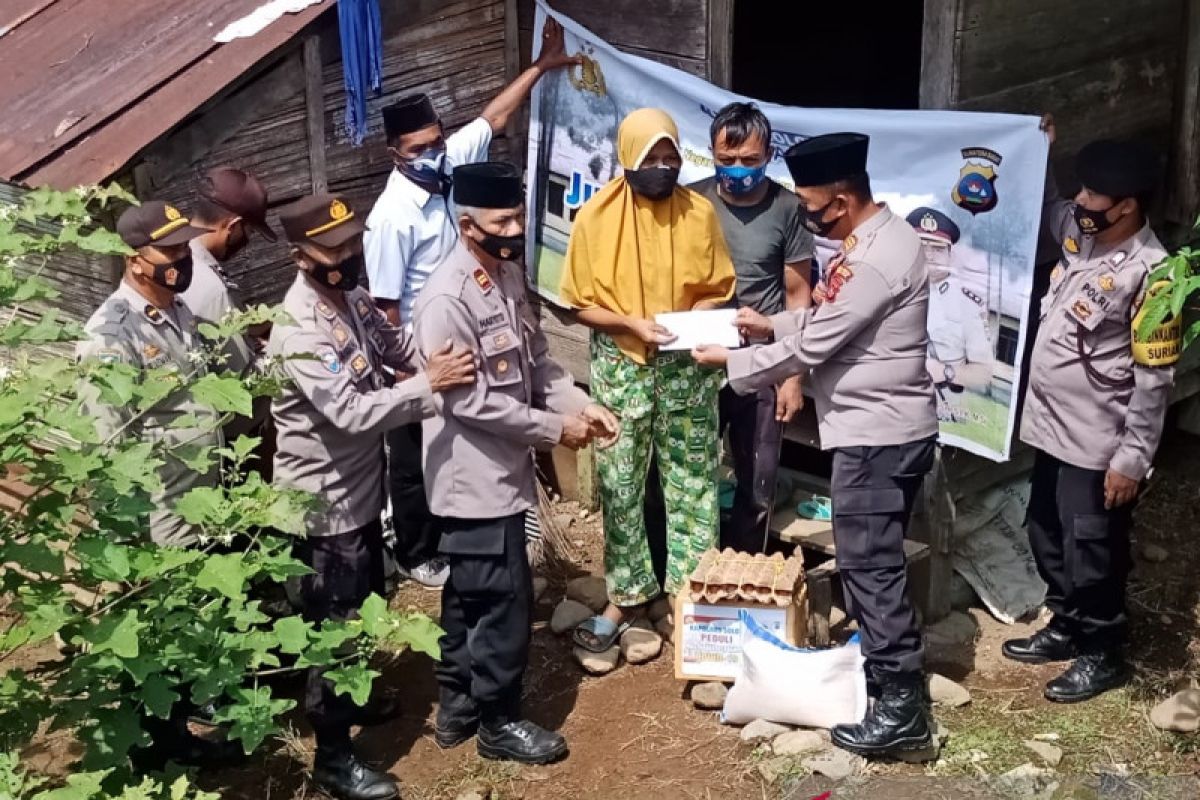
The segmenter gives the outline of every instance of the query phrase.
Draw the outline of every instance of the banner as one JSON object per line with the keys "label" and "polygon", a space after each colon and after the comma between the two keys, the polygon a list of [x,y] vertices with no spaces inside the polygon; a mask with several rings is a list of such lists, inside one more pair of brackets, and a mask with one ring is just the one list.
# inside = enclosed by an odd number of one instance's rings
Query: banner
{"label": "banner", "polygon": [[[791,188],[791,180],[781,156],[792,144],[826,132],[855,131],[871,136],[868,168],[876,198],[911,220],[926,244],[929,264],[939,265],[931,280],[929,369],[937,386],[941,441],[1001,462],[1008,459],[1014,424],[1048,148],[1037,117],[987,113],[796,108],[760,102],[774,129],[769,177]],[[532,284],[548,300],[558,304],[563,260],[576,211],[600,188],[619,173],[616,151],[617,127],[629,111],[648,106],[665,109],[679,125],[684,162],[681,181],[686,184],[713,176],[709,129],[714,114],[731,101],[750,100],[714,86],[693,75],[619,51],[568,18],[550,10],[539,0],[534,30],[541,30],[548,13],[564,26],[568,53],[581,55],[583,65],[548,74],[538,84],[533,95],[528,157],[529,265]],[[817,239],[817,266],[825,264],[838,244]]]}

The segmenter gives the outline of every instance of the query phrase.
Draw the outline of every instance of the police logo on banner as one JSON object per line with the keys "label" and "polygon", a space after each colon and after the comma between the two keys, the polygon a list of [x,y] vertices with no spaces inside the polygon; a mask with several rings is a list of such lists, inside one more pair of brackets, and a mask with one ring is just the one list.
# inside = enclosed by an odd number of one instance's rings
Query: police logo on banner
{"label": "police logo on banner", "polygon": [[995,184],[998,174],[996,168],[1001,164],[1002,156],[993,150],[981,147],[963,148],[961,153],[966,162],[961,168],[959,177],[952,191],[951,197],[954,203],[974,215],[990,211],[995,208],[998,202],[998,196]]}

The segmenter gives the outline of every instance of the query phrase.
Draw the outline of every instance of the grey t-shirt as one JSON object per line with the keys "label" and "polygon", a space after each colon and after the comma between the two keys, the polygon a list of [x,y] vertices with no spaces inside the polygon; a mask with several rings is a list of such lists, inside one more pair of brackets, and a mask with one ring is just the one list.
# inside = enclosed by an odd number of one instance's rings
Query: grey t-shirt
{"label": "grey t-shirt", "polygon": [[775,182],[768,180],[769,188],[764,200],[753,206],[736,206],[728,204],[719,195],[715,177],[697,182],[690,187],[710,200],[714,207],[735,267],[737,279],[736,293],[739,305],[748,306],[768,316],[785,310],[784,268],[786,264],[804,261],[813,257],[813,236],[802,226],[799,200],[794,194]]}

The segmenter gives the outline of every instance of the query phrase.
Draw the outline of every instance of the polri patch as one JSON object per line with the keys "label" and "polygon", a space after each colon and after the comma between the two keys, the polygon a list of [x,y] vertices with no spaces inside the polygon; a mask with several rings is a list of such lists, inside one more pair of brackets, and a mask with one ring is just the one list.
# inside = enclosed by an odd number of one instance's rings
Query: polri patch
{"label": "polri patch", "polygon": [[318,353],[318,356],[322,362],[326,370],[332,374],[337,374],[341,372],[342,368],[342,364],[336,353],[331,350],[323,350]]}

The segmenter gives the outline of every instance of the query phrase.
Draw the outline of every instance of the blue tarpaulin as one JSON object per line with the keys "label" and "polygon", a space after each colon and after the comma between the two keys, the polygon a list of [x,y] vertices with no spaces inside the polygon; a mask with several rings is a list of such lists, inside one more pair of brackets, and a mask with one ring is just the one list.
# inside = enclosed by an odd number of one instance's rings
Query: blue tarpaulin
{"label": "blue tarpaulin", "polygon": [[368,130],[366,97],[368,91],[379,93],[381,89],[382,71],[382,42],[380,8],[377,0],[338,0],[338,15],[345,90],[347,99],[345,123],[349,137],[355,146],[360,146]]}

